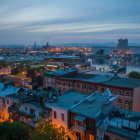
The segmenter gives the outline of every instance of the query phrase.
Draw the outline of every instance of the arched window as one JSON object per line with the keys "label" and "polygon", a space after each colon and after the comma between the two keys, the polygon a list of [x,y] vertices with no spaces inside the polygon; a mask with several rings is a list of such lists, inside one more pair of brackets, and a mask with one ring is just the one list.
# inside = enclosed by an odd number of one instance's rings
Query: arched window
{"label": "arched window", "polygon": [[127,101],[125,101],[125,105],[127,105],[128,107],[129,103],[128,101]]}
{"label": "arched window", "polygon": [[130,93],[128,92],[126,92],[126,97],[130,97]]}
{"label": "arched window", "polygon": [[122,104],[122,100],[120,99],[118,99],[118,104]]}

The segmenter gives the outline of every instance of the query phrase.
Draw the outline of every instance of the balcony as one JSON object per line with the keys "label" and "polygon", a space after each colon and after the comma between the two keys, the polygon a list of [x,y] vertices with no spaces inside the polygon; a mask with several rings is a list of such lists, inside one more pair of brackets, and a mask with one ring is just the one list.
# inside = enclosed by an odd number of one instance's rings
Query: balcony
{"label": "balcony", "polygon": [[28,122],[28,123],[30,127],[34,128],[38,127],[38,121],[37,123],[36,119],[33,119]]}
{"label": "balcony", "polygon": [[74,127],[75,131],[84,132],[86,129],[86,124],[81,125],[75,124]]}

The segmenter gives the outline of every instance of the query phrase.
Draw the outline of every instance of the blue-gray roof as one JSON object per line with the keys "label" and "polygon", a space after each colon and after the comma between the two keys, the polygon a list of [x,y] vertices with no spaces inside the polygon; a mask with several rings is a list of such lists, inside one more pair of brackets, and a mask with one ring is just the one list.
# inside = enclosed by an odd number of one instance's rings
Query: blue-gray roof
{"label": "blue-gray roof", "polygon": [[86,98],[88,96],[86,95],[77,93],[74,91],[70,91],[66,93],[65,93],[62,95],[58,97],[57,96],[57,100],[53,102],[46,101],[45,104],[46,107],[51,107],[52,106],[63,109],[68,110],[73,106],[75,105]]}
{"label": "blue-gray roof", "polygon": [[91,95],[86,98],[83,102],[71,109],[71,111],[84,116],[96,119],[100,114],[102,111],[102,107],[107,105],[111,103],[111,101],[109,101],[112,98],[114,98],[114,96],[110,96],[110,98],[107,102],[106,98],[107,100],[107,96],[103,95],[105,94],[97,93],[95,93]]}
{"label": "blue-gray roof", "polygon": [[98,75],[90,74],[78,73],[74,73],[76,74],[72,74],[61,76],[60,77],[60,78],[76,80],[91,82],[91,83],[93,82],[94,83],[98,83],[106,85],[114,86],[119,87],[134,88],[140,86],[140,79],[125,78],[119,77],[113,77],[106,75]]}
{"label": "blue-gray roof", "polygon": [[86,119],[86,117],[81,115],[77,115],[77,116],[73,118],[76,120],[82,121]]}

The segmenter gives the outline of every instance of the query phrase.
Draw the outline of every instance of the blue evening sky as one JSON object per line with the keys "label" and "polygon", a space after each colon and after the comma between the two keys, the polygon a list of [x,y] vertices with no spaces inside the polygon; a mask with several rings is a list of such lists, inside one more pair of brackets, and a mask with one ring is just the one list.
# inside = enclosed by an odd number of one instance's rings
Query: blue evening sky
{"label": "blue evening sky", "polygon": [[113,42],[117,42],[117,39],[122,38],[128,38],[130,43],[140,43],[140,0],[0,0],[0,44],[33,44],[34,40],[39,44],[44,44],[47,40],[51,44],[68,43],[94,43]]}

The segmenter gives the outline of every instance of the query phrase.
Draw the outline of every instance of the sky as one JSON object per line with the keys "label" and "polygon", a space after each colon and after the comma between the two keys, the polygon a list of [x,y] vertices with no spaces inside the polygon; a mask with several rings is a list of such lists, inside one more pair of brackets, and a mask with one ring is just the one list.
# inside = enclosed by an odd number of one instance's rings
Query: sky
{"label": "sky", "polygon": [[140,43],[140,0],[0,0],[0,44],[33,44],[36,40],[37,44],[41,45],[48,41],[52,44],[73,43],[93,43],[116,42],[120,38],[128,38],[130,43]]}

